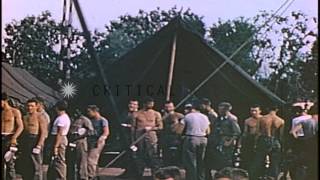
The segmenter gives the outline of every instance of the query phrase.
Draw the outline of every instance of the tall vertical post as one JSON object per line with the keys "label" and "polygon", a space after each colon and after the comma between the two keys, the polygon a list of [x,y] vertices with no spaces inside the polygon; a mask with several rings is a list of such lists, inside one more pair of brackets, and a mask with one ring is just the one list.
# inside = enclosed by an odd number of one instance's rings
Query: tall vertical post
{"label": "tall vertical post", "polygon": [[[86,23],[80,6],[78,0],[73,0],[73,4],[78,15],[79,19],[81,25],[83,30],[84,36],[88,44],[88,51],[91,56],[93,60],[95,60],[100,73],[104,84],[106,85],[106,89],[109,95],[109,99],[113,108],[115,113],[116,119],[118,119],[120,115],[118,110],[116,102],[112,94],[109,84],[109,82],[106,76],[101,62],[100,61],[99,56],[97,55],[93,45],[93,43],[91,40],[91,35],[88,28]],[[118,122],[118,126],[120,126],[119,120]]]}
{"label": "tall vertical post", "polygon": [[69,3],[69,17],[67,25],[67,35],[66,40],[67,38],[67,43],[66,47],[67,49],[66,54],[67,52],[66,59],[66,68],[67,66],[65,73],[65,79],[68,80],[70,79],[71,73],[71,47],[72,31],[72,0],[70,0]]}
{"label": "tall vertical post", "polygon": [[[61,28],[60,47],[60,57],[59,64],[58,68],[60,72],[63,72],[64,70],[64,64],[65,52],[64,54],[65,48],[65,40],[64,38],[65,30],[67,15],[67,0],[63,0],[63,6],[62,17]],[[62,75],[61,77],[60,76],[57,83],[60,84],[62,83],[63,79]]]}
{"label": "tall vertical post", "polygon": [[177,35],[175,32],[173,39],[172,47],[171,52],[171,57],[169,69],[168,80],[167,84],[166,99],[167,101],[170,100],[171,91],[173,75],[175,61],[176,55],[176,47]]}

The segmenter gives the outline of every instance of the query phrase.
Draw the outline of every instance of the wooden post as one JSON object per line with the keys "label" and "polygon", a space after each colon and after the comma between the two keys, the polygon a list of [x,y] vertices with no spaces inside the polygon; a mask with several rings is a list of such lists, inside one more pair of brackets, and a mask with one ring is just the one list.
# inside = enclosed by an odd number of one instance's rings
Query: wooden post
{"label": "wooden post", "polygon": [[175,34],[173,38],[173,41],[171,53],[171,59],[170,64],[168,77],[167,90],[166,99],[167,101],[170,100],[171,90],[173,75],[174,66],[175,62],[176,50],[176,45],[177,35]]}

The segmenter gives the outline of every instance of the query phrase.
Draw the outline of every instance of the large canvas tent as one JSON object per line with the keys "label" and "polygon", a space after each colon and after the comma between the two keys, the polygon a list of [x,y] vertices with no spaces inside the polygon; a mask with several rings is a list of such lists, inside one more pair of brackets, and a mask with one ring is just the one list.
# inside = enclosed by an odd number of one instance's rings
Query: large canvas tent
{"label": "large canvas tent", "polygon": [[58,100],[62,98],[59,93],[36,78],[28,72],[26,70],[15,67],[13,67],[6,63],[2,63],[1,71],[2,77],[2,82],[1,84],[2,92],[6,92],[10,96],[17,100],[18,100],[22,103],[26,101],[31,98],[38,96],[42,97],[47,105],[54,105]]}
{"label": "large canvas tent", "polygon": [[[179,102],[203,80],[223,63],[227,61],[227,57],[218,50],[209,46],[202,37],[197,34],[189,25],[180,18],[176,18],[150,38],[146,40],[109,66],[107,72],[110,82],[110,86],[117,101],[118,107],[125,108],[128,100],[133,97],[143,97],[148,95],[153,97],[156,102],[158,110],[166,100],[167,87],[171,71],[172,73],[172,85],[170,99],[177,103]],[[284,104],[285,102],[253,79],[242,69],[232,61],[228,61],[214,76],[195,93],[195,96],[201,98],[205,97],[211,99],[215,105],[223,101],[227,101],[233,104],[233,112],[243,118],[248,115],[249,107],[253,104],[259,104],[263,106],[278,105]],[[101,80],[94,81],[90,80],[91,86],[85,85],[81,90],[85,92],[83,97],[87,96],[91,101],[96,102],[102,106],[108,104],[106,93],[102,93]],[[172,58],[174,38],[176,37],[175,57]],[[95,90],[100,93],[93,95]],[[111,107],[108,107],[109,111]]]}

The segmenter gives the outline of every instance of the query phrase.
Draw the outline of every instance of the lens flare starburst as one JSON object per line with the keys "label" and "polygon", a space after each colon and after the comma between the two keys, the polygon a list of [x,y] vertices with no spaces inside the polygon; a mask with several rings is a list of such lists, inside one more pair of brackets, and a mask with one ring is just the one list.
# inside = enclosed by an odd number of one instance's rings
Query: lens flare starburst
{"label": "lens flare starburst", "polygon": [[75,94],[76,96],[76,91],[77,91],[76,87],[73,83],[67,82],[68,83],[64,83],[61,87],[61,90],[60,91],[62,95],[66,98],[72,98]]}

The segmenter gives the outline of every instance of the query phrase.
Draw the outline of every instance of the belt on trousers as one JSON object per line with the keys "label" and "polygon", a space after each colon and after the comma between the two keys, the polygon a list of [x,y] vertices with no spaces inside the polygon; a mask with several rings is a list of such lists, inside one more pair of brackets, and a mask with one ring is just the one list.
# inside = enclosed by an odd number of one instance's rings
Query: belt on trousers
{"label": "belt on trousers", "polygon": [[13,136],[13,134],[2,134],[1,136],[3,141],[7,139],[7,140]]}
{"label": "belt on trousers", "polygon": [[39,136],[38,134],[27,134],[24,136],[31,138],[35,138]]}
{"label": "belt on trousers", "polygon": [[184,136],[195,137],[206,137],[208,136],[204,136],[192,135],[186,135]]}

